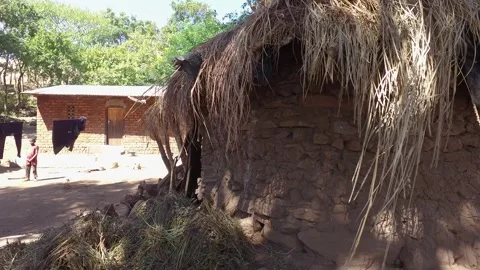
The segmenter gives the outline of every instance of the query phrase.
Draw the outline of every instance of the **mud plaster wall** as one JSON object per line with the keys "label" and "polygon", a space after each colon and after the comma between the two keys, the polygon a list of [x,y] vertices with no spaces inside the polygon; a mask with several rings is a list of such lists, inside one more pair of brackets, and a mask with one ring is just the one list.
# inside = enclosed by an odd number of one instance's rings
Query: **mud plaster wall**
{"label": "mud plaster wall", "polygon": [[[306,100],[302,100],[300,84],[292,77],[282,84],[274,86],[274,91],[258,91],[260,96],[252,98],[252,110],[249,122],[243,129],[239,151],[225,155],[216,138],[204,139],[202,148],[203,180],[216,205],[240,217],[253,216],[258,223],[254,234],[279,244],[316,255],[326,264],[339,265],[344,262],[357,229],[359,217],[365,203],[366,194],[362,193],[356,201],[347,203],[352,187],[351,180],[361,149],[361,142],[352,121],[353,112],[347,103],[338,111],[336,98],[327,94],[312,93]],[[364,269],[377,269],[382,260],[385,243],[382,238],[392,235],[392,227],[396,229],[395,239],[386,262],[391,265],[402,265],[407,269],[447,269],[451,266],[461,266],[477,270],[480,266],[480,172],[480,131],[467,97],[457,97],[455,105],[455,115],[449,141],[436,168],[430,167],[433,150],[432,137],[425,140],[412,208],[406,209],[409,200],[401,200],[393,223],[386,217],[383,222],[368,221],[366,232],[371,231],[363,239],[357,257],[352,263]]]}

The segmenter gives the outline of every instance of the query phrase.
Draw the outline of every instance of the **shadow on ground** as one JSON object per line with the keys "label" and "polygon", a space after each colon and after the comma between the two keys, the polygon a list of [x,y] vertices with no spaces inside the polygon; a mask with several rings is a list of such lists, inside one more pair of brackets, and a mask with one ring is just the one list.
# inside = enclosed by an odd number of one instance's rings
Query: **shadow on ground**
{"label": "shadow on ground", "polygon": [[48,183],[48,181],[40,181],[36,183],[30,183],[34,186],[18,187],[6,187],[0,189],[0,234],[0,238],[10,236],[32,233],[37,233],[49,227],[61,225],[69,219],[85,210],[101,207],[108,203],[118,203],[126,194],[137,191],[138,181],[125,182],[127,181],[103,183],[100,181],[83,181],[55,183]]}
{"label": "shadow on ground", "polygon": [[15,167],[13,168],[0,166],[0,174],[15,172],[18,172],[19,171],[23,169],[19,167]]}

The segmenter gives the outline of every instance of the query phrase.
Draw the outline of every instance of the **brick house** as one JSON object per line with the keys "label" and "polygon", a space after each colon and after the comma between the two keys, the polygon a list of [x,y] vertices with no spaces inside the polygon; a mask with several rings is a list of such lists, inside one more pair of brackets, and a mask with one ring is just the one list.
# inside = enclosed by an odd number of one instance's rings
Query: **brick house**
{"label": "brick house", "polygon": [[[71,119],[83,116],[87,117],[87,127],[79,136],[76,142],[72,153],[95,153],[102,149],[102,145],[121,146],[127,151],[133,151],[140,154],[158,154],[158,148],[155,142],[148,137],[145,128],[145,112],[154,102],[153,96],[157,96],[159,92],[149,86],[100,86],[78,85],[61,85],[28,91],[24,92],[37,98],[37,142],[42,152],[53,153],[52,140],[52,128],[54,120]],[[67,150],[63,150],[59,153],[71,153]]]}

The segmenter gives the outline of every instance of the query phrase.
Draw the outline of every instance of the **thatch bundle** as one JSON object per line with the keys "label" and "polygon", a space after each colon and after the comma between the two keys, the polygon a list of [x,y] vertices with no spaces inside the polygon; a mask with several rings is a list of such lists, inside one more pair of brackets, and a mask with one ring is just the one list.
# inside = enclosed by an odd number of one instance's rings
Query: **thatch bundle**
{"label": "thatch bundle", "polygon": [[[207,131],[222,137],[228,147],[235,147],[241,126],[245,123],[249,112],[249,95],[255,86],[255,75],[266,47],[275,53],[272,59],[282,56],[277,53],[281,47],[296,39],[302,44],[302,64],[301,73],[305,93],[313,86],[329,81],[341,82],[343,96],[352,96],[355,103],[355,117],[364,140],[362,153],[353,180],[354,184],[351,199],[355,199],[359,188],[370,182],[370,194],[365,216],[369,216],[369,211],[380,190],[387,199],[383,203],[385,208],[394,208],[399,194],[405,191],[408,182],[414,185],[424,138],[427,133],[436,134],[435,160],[439,155],[444,130],[449,127],[453,109],[453,99],[457,83],[466,55],[476,50],[474,44],[480,37],[480,1],[475,0],[272,0],[231,31],[221,34],[191,51],[201,56],[202,62],[197,76],[178,70],[171,79],[162,101],[158,103],[158,125],[185,136],[185,132],[193,123],[213,127]],[[365,156],[367,145],[376,144],[377,151],[373,162],[367,164]],[[361,166],[369,166],[367,177],[360,179]],[[359,231],[364,228],[366,217]]]}
{"label": "thatch bundle", "polygon": [[27,245],[14,243],[0,249],[0,269],[70,269],[74,270],[93,269],[235,269],[250,269],[248,265],[253,261],[253,247],[245,237],[239,224],[224,213],[205,204],[199,209],[182,196],[170,194],[159,200],[153,199],[146,201],[135,210],[135,215],[128,219],[116,216],[108,216],[94,212],[78,217],[62,227],[46,231],[38,241]]}

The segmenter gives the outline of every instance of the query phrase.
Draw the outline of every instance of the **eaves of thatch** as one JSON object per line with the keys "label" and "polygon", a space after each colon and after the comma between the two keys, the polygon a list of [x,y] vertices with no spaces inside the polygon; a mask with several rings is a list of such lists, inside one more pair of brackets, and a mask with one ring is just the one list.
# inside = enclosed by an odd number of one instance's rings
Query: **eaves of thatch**
{"label": "eaves of thatch", "polygon": [[[309,91],[309,86],[335,80],[345,87],[342,95],[352,95],[355,102],[356,120],[360,127],[363,138],[363,154],[371,140],[376,140],[377,150],[375,162],[368,164],[374,172],[372,179],[361,179],[358,174],[353,176],[354,187],[360,187],[365,180],[372,185],[366,215],[378,192],[381,185],[387,186],[387,197],[392,199],[384,203],[386,207],[394,207],[397,196],[405,187],[407,182],[414,181],[424,137],[430,130],[437,135],[435,158],[439,155],[442,130],[446,130],[453,111],[453,100],[458,78],[466,76],[472,98],[476,104],[480,104],[477,72],[475,41],[480,39],[480,1],[474,0],[299,0],[273,0],[265,7],[257,11],[244,22],[228,32],[223,33],[194,49],[191,53],[177,59],[176,64],[178,69],[169,81],[164,97],[152,110],[155,126],[163,128],[156,133],[161,137],[169,130],[184,138],[195,123],[201,125],[208,123],[215,128],[208,131],[221,135],[228,146],[234,147],[241,127],[249,113],[249,94],[254,89],[259,65],[265,58],[265,51],[270,52],[270,59],[283,56],[276,54],[280,48],[293,40],[299,41],[302,46],[302,66],[300,70],[305,92]],[[362,154],[357,166],[365,166]],[[358,190],[353,190],[351,199],[355,198]]]}

